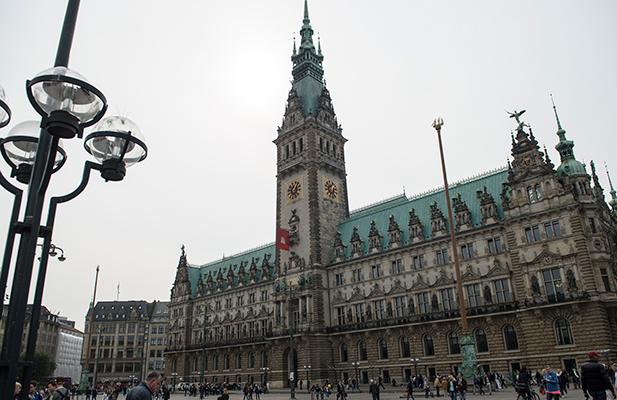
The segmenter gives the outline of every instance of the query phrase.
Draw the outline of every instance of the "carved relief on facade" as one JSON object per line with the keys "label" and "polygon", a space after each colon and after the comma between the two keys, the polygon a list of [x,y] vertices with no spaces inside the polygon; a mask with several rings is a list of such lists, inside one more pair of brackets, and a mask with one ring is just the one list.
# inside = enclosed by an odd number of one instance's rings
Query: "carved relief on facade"
{"label": "carved relief on facade", "polygon": [[477,195],[480,205],[481,217],[481,221],[483,225],[490,224],[498,222],[497,206],[493,197],[487,190],[486,186],[484,186],[482,191],[477,191]]}
{"label": "carved relief on facade", "polygon": [[402,232],[400,229],[398,224],[395,219],[393,215],[390,215],[389,218],[388,237],[389,235],[389,248],[396,248],[402,246],[403,243],[402,238]]}
{"label": "carved relief on facade", "polygon": [[454,213],[454,217],[456,224],[456,231],[462,231],[473,228],[473,226],[471,213],[465,201],[464,201],[459,193],[456,197],[452,199],[453,209]]}
{"label": "carved relief on facade", "polygon": [[300,219],[297,213],[297,209],[291,209],[291,216],[288,221],[289,229],[289,243],[291,247],[298,244],[300,239],[299,234],[299,227]]}
{"label": "carved relief on facade", "polygon": [[341,236],[341,233],[337,231],[335,236],[334,247],[335,261],[339,262],[345,259],[345,251],[346,247],[343,243]]}
{"label": "carved relief on facade", "polygon": [[370,227],[368,236],[369,244],[369,253],[373,253],[378,252],[382,250],[382,237],[377,229],[375,221],[372,221]]}
{"label": "carved relief on facade", "polygon": [[364,243],[361,239],[356,226],[355,228],[354,226],[350,242],[351,244],[352,257],[359,257],[363,255],[364,253]]}
{"label": "carved relief on facade", "polygon": [[430,205],[431,219],[431,228],[433,237],[437,237],[442,236],[448,233],[447,230],[447,221],[442,212],[438,207],[436,201]]}

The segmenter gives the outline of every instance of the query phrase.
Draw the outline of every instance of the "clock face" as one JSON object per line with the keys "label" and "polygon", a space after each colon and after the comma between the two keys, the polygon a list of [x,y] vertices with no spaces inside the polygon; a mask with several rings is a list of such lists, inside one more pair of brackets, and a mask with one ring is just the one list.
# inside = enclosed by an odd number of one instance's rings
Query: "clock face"
{"label": "clock face", "polygon": [[289,200],[295,200],[300,196],[301,190],[301,186],[300,182],[296,181],[292,181],[289,185],[287,189],[287,196]]}
{"label": "clock face", "polygon": [[335,183],[330,180],[327,180],[324,185],[324,188],[326,196],[331,199],[336,199],[338,195],[338,189]]}

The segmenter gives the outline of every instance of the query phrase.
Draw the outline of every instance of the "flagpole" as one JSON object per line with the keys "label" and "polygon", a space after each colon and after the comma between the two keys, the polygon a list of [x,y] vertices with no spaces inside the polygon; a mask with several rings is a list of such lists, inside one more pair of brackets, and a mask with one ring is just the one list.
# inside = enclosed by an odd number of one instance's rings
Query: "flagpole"
{"label": "flagpole", "polygon": [[[90,311],[88,326],[88,332],[86,345],[87,350],[85,354],[80,385],[82,390],[87,390],[89,385],[89,358],[91,343],[92,331],[93,327],[94,311],[98,281],[98,278],[100,266],[98,264],[96,270],[94,289],[91,306],[89,311]],[[93,385],[97,384],[93,381]]]}

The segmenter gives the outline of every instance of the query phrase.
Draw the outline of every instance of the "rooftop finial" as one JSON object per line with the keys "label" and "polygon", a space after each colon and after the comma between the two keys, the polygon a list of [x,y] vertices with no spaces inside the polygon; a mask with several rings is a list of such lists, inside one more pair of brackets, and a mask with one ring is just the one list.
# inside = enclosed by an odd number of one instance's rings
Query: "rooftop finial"
{"label": "rooftop finial", "polygon": [[546,162],[548,164],[552,164],[551,159],[550,161],[549,155],[545,144],[544,146],[544,150]]}
{"label": "rooftop finial", "polygon": [[296,45],[296,41],[295,32],[293,35],[293,55],[295,56],[297,53]]}
{"label": "rooftop finial", "polygon": [[604,164],[605,166],[606,173],[608,178],[609,184],[611,191],[612,192],[616,191],[615,190],[612,183],[609,171],[607,165],[606,161]]}
{"label": "rooftop finial", "polygon": [[558,115],[554,101],[552,94],[550,94],[550,96],[555,115],[558,128],[558,129],[557,133],[560,138],[560,140],[564,141],[565,139],[565,135],[566,131],[562,128]]}
{"label": "rooftop finial", "polygon": [[308,1],[309,0],[305,0],[304,5],[304,20],[305,22],[309,22],[308,2]]}
{"label": "rooftop finial", "polygon": [[320,35],[318,32],[318,55],[322,55],[321,45],[320,40]]}

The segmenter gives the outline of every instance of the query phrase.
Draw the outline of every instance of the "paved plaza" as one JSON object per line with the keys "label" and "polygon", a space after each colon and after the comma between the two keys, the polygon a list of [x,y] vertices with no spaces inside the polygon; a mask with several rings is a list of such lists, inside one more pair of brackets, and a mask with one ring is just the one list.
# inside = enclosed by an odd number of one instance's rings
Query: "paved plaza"
{"label": "paved plaza", "polygon": [[[495,392],[491,395],[476,395],[469,393],[465,396],[469,400],[475,400],[479,399],[490,400],[516,400],[517,396],[512,388],[507,389],[499,392]],[[380,400],[395,400],[406,399],[406,395],[402,387],[400,388],[388,388],[380,394]],[[289,391],[276,390],[261,396],[261,400],[289,400],[290,396]],[[348,400],[371,400],[370,394],[365,390],[359,393],[353,392],[348,394]],[[583,400],[584,396],[581,390],[571,390],[564,399]],[[171,400],[192,399],[199,399],[199,396],[195,397],[185,396],[181,393],[176,393],[171,396]],[[296,398],[299,400],[310,400],[310,395],[305,391],[296,391]],[[243,395],[239,392],[230,392],[230,400],[243,400]],[[414,393],[414,397],[418,400],[425,399],[424,393]],[[439,399],[448,400],[450,397],[432,397],[433,400]],[[336,394],[330,395],[330,400],[336,400]],[[210,396],[205,399],[214,400],[217,398]],[[541,400],[545,397],[541,395]]]}

